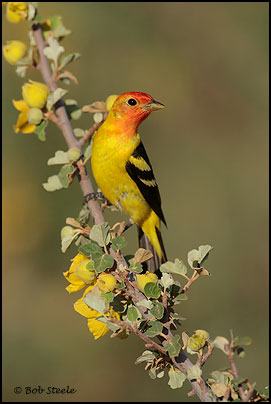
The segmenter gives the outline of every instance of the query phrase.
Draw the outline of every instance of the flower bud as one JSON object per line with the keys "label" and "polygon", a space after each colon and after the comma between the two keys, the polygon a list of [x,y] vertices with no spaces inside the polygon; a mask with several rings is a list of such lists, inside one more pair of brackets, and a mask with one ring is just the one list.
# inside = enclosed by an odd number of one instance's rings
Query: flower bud
{"label": "flower bud", "polygon": [[29,107],[41,108],[45,105],[47,98],[49,94],[49,90],[47,86],[43,83],[37,82],[30,80],[30,83],[26,83],[22,88],[22,93],[24,100]]}
{"label": "flower bud", "polygon": [[197,330],[196,329],[195,334],[201,337],[206,341],[208,341],[210,337],[209,333],[207,331],[203,330],[199,330],[201,329]]}
{"label": "flower bud", "polygon": [[27,113],[27,119],[30,124],[34,125],[38,125],[41,121],[43,119],[43,115],[42,111],[38,108],[30,108]]}
{"label": "flower bud", "polygon": [[78,160],[81,154],[80,150],[78,148],[74,147],[70,148],[67,152],[67,156],[70,162],[74,162],[74,161]]}
{"label": "flower bud", "polygon": [[26,20],[27,16],[27,10],[28,8],[26,3],[24,2],[7,2],[6,13],[6,18],[9,22],[14,23],[18,23],[21,21]]}
{"label": "flower bud", "polygon": [[117,280],[116,282],[116,278],[113,275],[104,273],[101,273],[97,279],[98,286],[101,291],[105,292],[109,292],[113,291],[116,286]]}
{"label": "flower bud", "polygon": [[118,96],[119,95],[109,95],[106,100],[105,102],[107,111],[111,111],[110,110],[113,104]]}
{"label": "flower bud", "polygon": [[94,265],[93,268],[93,270],[89,270],[87,267],[87,266],[90,262],[94,262],[89,259],[86,259],[77,265],[75,269],[75,274],[76,272],[77,277],[87,284],[89,284],[93,282],[95,280],[96,276],[94,269]]}
{"label": "flower bud", "polygon": [[201,349],[205,344],[205,339],[201,336],[196,334],[192,334],[194,335],[188,339],[188,348],[192,351],[197,351]]}
{"label": "flower bud", "polygon": [[144,289],[146,284],[151,282],[156,284],[156,283],[158,279],[157,275],[154,274],[147,271],[146,274],[136,274],[136,283],[139,289],[144,293]]}
{"label": "flower bud", "polygon": [[24,57],[27,49],[27,47],[23,42],[15,40],[11,41],[7,41],[9,42],[4,46],[3,47],[3,55],[5,59],[8,63],[12,65],[16,65],[17,62]]}

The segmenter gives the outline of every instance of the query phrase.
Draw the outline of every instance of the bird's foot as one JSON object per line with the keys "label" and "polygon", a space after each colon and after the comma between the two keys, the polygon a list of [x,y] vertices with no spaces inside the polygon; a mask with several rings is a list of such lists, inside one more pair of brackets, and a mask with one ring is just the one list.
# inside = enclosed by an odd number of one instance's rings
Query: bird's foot
{"label": "bird's foot", "polygon": [[89,200],[98,200],[102,201],[102,202],[107,204],[107,206],[111,206],[112,205],[104,196],[102,192],[93,192],[88,194],[84,197],[83,204],[87,204]]}

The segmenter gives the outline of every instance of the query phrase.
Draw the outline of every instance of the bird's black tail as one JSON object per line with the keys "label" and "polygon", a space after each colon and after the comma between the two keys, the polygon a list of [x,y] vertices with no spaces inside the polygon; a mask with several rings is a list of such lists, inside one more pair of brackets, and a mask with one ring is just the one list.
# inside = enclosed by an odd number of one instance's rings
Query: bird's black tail
{"label": "bird's black tail", "polygon": [[152,252],[153,256],[152,258],[143,263],[143,266],[144,272],[148,271],[154,273],[160,278],[162,274],[159,268],[161,264],[167,261],[167,258],[160,231],[157,227],[155,228],[162,252],[162,257],[160,258],[152,244],[147,236],[138,225],[138,231],[139,247],[149,250]]}

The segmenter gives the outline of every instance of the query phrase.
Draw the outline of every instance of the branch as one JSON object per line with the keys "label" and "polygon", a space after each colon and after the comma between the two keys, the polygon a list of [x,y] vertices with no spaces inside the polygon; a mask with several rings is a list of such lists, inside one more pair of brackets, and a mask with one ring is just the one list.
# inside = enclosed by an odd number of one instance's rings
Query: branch
{"label": "branch", "polygon": [[[46,46],[43,36],[40,24],[38,23],[32,25],[33,34],[39,55],[39,61],[37,68],[40,72],[44,81],[50,90],[54,92],[57,88],[57,84],[53,77],[47,57],[44,55],[43,51]],[[57,119],[58,123],[57,124],[61,131],[67,144],[68,148],[77,147],[82,153],[81,145],[79,141],[75,138],[62,98],[55,105]],[[79,181],[82,192],[84,196],[95,191],[84,167],[81,159],[77,164],[80,174],[80,179]],[[105,221],[99,204],[94,200],[88,200],[88,207],[95,223],[95,224],[99,224]]]}
{"label": "branch", "polygon": [[[66,111],[64,102],[61,98],[55,105],[55,110],[56,118],[53,119],[54,121],[60,129],[69,148],[76,147],[82,152],[82,147],[86,140],[91,136],[95,129],[95,125],[90,129],[86,137],[78,141],[75,137]],[[55,91],[57,88],[56,78],[52,74],[48,60],[43,51],[46,46],[43,36],[40,24],[35,22],[32,27],[33,34],[39,55],[39,62],[37,67],[50,91]],[[206,402],[216,401],[216,400],[202,377],[199,381],[190,381],[193,389],[201,401]],[[77,163],[80,177],[79,181],[82,192],[84,196],[90,193],[94,192],[94,190],[85,168],[83,160],[79,160]],[[186,357],[185,353],[181,350],[177,358],[171,358],[174,365],[182,371],[186,375],[189,368],[193,366],[190,360]],[[94,200],[88,200],[88,207],[96,225],[105,221],[99,204]],[[123,266],[128,266],[122,256],[116,258],[116,253],[110,248],[110,253],[117,262],[118,269],[123,272]],[[128,292],[135,304],[138,300],[138,291],[130,285]],[[157,349],[164,352],[163,347],[157,344]],[[186,285],[187,289],[191,285]]]}

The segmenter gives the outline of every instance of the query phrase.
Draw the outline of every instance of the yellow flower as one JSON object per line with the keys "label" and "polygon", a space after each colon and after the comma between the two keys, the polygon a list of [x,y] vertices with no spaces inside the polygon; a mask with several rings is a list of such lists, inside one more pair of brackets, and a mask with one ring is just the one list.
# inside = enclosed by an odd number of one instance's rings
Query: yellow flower
{"label": "yellow flower", "polygon": [[139,289],[144,293],[144,289],[146,284],[151,282],[153,283],[157,283],[158,278],[157,275],[154,274],[147,271],[146,274],[136,274],[136,282]]}
{"label": "yellow flower", "polygon": [[45,84],[38,82],[37,82],[30,80],[30,83],[26,83],[22,88],[22,94],[25,101],[29,107],[32,107],[41,108],[45,105],[47,98],[49,94],[49,89]]}
{"label": "yellow flower", "polygon": [[86,265],[91,260],[81,253],[79,253],[72,259],[72,263],[68,271],[63,273],[64,277],[70,282],[70,285],[65,288],[70,293],[75,292],[80,290],[95,280],[95,273],[86,269]]}
{"label": "yellow flower", "polygon": [[116,286],[117,280],[116,282],[116,278],[113,275],[104,273],[102,273],[98,276],[97,281],[99,289],[103,292],[109,292],[113,291]]}
{"label": "yellow flower", "polygon": [[35,125],[29,123],[28,120],[27,116],[29,109],[28,105],[26,104],[24,100],[19,100],[17,101],[13,100],[13,104],[16,109],[21,112],[18,117],[16,125],[15,124],[14,129],[16,133],[21,132],[25,134],[33,133],[35,129]]}
{"label": "yellow flower", "polygon": [[[97,339],[105,335],[109,330],[106,324],[96,319],[101,316],[101,313],[87,306],[83,301],[83,299],[88,292],[94,288],[95,284],[88,287],[83,294],[82,298],[78,299],[74,304],[74,309],[80,314],[88,319],[88,327],[90,331],[93,335],[95,339]],[[119,320],[121,316],[111,308],[110,308],[109,312],[105,312],[105,317],[111,317],[115,318]]]}
{"label": "yellow flower", "polygon": [[27,16],[27,4],[24,2],[8,2],[7,4],[6,13],[6,17],[9,22],[14,23],[18,23],[21,21],[26,20]]}
{"label": "yellow flower", "polygon": [[119,95],[109,95],[106,100],[105,102],[107,111],[111,111],[110,110],[114,102],[118,96]]}
{"label": "yellow flower", "polygon": [[3,55],[7,62],[12,65],[16,65],[17,62],[24,57],[27,49],[27,47],[23,42],[15,40],[11,41],[7,41],[9,42],[4,46],[3,47]]}

